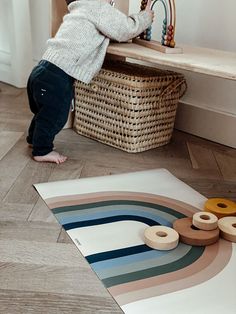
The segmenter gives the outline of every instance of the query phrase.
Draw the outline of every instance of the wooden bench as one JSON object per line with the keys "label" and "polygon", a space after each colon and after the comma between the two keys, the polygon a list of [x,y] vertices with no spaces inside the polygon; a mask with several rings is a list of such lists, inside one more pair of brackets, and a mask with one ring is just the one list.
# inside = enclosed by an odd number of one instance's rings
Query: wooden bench
{"label": "wooden bench", "polygon": [[158,65],[162,65],[181,69],[222,78],[232,80],[236,80],[236,53],[228,52],[219,50],[197,47],[183,46],[183,54],[166,54],[132,43],[112,43],[108,48],[108,53],[113,56],[127,57],[130,58],[147,62]]}

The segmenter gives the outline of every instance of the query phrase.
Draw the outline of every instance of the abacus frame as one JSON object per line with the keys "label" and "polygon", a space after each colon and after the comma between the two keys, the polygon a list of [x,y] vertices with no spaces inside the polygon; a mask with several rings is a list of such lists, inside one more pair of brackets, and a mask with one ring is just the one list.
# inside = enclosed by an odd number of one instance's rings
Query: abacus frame
{"label": "abacus frame", "polygon": [[[164,8],[165,16],[163,22],[161,41],[159,42],[152,40],[152,26],[150,27],[141,34],[140,37],[133,40],[135,43],[157,50],[166,53],[182,53],[182,48],[175,48],[175,38],[174,40],[176,25],[176,11],[175,0],[153,0],[151,8],[152,9],[155,7],[156,3],[161,2]],[[142,0],[140,9],[143,10],[146,8],[148,0]]]}

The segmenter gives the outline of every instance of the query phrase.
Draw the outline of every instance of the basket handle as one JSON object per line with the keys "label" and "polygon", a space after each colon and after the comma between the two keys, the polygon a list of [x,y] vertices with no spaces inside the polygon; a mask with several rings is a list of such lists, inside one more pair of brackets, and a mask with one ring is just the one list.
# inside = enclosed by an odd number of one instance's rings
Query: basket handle
{"label": "basket handle", "polygon": [[173,92],[175,90],[180,86],[182,85],[183,86],[180,94],[180,98],[184,95],[187,89],[187,84],[185,79],[183,78],[179,78],[179,79],[169,84],[162,92],[159,97],[159,99],[163,99]]}

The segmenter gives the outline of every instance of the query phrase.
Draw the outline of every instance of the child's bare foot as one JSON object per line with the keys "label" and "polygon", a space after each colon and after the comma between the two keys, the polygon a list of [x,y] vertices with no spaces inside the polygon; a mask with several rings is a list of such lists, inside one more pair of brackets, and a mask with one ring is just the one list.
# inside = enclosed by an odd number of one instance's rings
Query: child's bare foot
{"label": "child's bare foot", "polygon": [[50,162],[58,164],[60,164],[66,161],[67,159],[67,157],[59,154],[60,153],[58,153],[54,151],[51,152],[46,155],[42,156],[33,156],[33,159],[38,162]]}

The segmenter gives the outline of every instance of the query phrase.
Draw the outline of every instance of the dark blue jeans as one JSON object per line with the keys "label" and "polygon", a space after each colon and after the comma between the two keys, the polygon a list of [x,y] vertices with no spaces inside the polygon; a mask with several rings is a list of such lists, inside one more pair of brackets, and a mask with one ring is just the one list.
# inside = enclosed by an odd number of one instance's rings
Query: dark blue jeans
{"label": "dark blue jeans", "polygon": [[71,102],[74,96],[74,87],[73,89],[74,79],[68,75],[62,70],[48,61],[42,60],[32,71],[28,80],[27,89],[30,109],[34,115],[28,131],[27,142],[33,145],[33,156],[42,156],[47,154],[53,150],[53,142],[56,135],[63,127],[67,120],[70,108]]}

